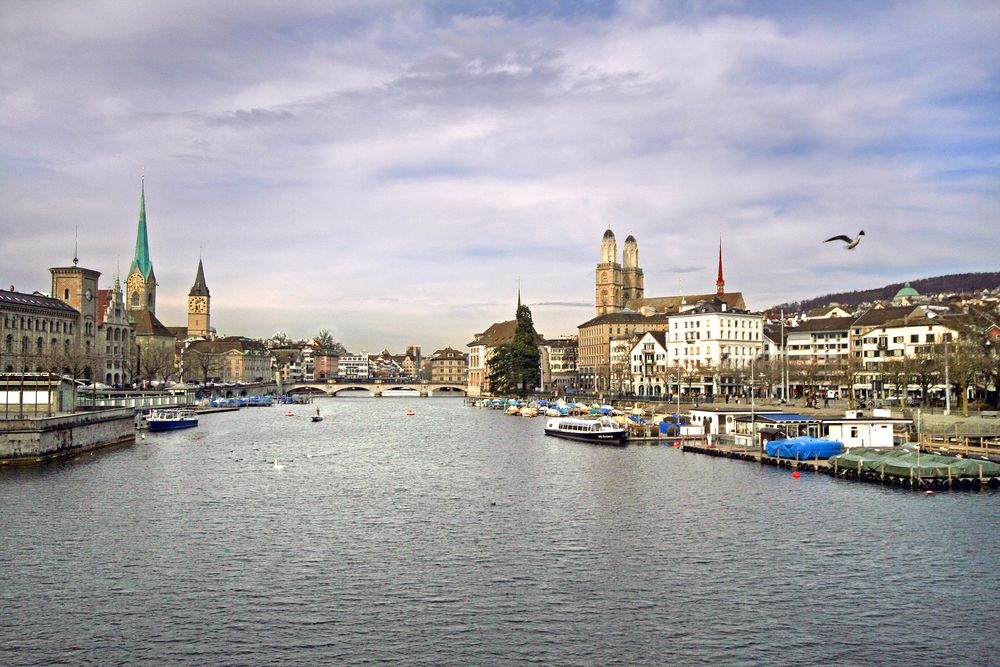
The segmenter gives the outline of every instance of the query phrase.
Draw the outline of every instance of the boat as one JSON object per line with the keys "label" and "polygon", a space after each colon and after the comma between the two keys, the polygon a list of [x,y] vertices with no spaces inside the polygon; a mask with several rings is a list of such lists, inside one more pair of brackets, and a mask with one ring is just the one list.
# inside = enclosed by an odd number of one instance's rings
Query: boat
{"label": "boat", "polygon": [[153,410],[146,419],[149,430],[153,432],[172,430],[195,427],[198,425],[198,418],[196,413],[192,410],[170,409]]}
{"label": "boat", "polygon": [[546,421],[545,434],[551,436],[600,444],[623,446],[628,444],[628,430],[620,425],[611,418],[606,416],[602,416],[596,419],[587,419],[567,417],[551,418]]}
{"label": "boat", "polygon": [[406,411],[406,416],[414,416],[415,414],[415,412],[411,409]]}
{"label": "boat", "polygon": [[320,408],[316,408],[316,413],[311,418],[312,422],[319,422],[323,421],[323,417],[320,412]]}

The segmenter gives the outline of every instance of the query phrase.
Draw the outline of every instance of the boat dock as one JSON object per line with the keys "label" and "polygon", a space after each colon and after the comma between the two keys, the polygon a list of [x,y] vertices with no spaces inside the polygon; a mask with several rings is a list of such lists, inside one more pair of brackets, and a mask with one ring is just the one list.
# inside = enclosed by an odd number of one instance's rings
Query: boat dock
{"label": "boat dock", "polygon": [[801,461],[767,456],[759,451],[713,447],[701,442],[696,444],[684,444],[680,446],[681,451],[732,459],[798,471],[822,474],[838,478],[918,490],[957,490],[972,491],[1000,489],[1000,477],[911,477],[887,474],[871,471],[859,471],[838,467],[823,459]]}

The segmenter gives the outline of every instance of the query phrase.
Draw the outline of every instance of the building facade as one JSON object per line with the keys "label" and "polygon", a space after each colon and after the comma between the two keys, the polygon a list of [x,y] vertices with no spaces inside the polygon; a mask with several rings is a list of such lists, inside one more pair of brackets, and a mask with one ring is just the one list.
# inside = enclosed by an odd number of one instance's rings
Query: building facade
{"label": "building facade", "polygon": [[103,353],[103,362],[99,367],[98,377],[103,376],[103,382],[111,386],[130,384],[133,378],[135,343],[134,330],[129,320],[124,293],[119,280],[115,275],[113,288],[99,291],[98,324],[98,349]]}
{"label": "building facade", "polygon": [[467,381],[469,364],[467,355],[450,347],[446,347],[435,352],[431,358],[431,382],[450,383],[465,385]]}
{"label": "building facade", "polygon": [[42,372],[47,370],[64,371],[75,356],[79,358],[79,332],[80,312],[64,301],[38,294],[23,293],[12,290],[0,290],[0,368],[7,372]]}
{"label": "building facade", "polygon": [[271,379],[273,361],[270,352],[262,342],[240,337],[228,337],[215,340],[194,340],[184,349],[184,370],[191,375],[184,380],[196,380],[204,382],[251,383],[267,381]]}
{"label": "building facade", "polygon": [[346,380],[368,381],[372,376],[370,358],[366,352],[361,354],[351,354],[341,355],[339,359],[339,376]]}

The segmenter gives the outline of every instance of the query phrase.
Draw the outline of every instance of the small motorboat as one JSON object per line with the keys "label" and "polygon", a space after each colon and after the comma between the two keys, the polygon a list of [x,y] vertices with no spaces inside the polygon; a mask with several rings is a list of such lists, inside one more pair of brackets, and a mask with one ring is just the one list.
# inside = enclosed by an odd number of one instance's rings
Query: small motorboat
{"label": "small motorboat", "polygon": [[295,416],[293,412],[291,410],[287,410],[284,414],[284,416],[288,417],[292,417]]}
{"label": "small motorboat", "polygon": [[153,410],[147,418],[148,429],[152,432],[156,432],[196,427],[198,424],[198,418],[196,412],[189,410],[173,409]]}
{"label": "small motorboat", "polygon": [[323,421],[323,417],[320,412],[320,408],[316,408],[316,413],[311,418],[312,422],[319,422]]}
{"label": "small motorboat", "polygon": [[414,416],[415,414],[415,412],[411,409],[406,411],[406,416]]}

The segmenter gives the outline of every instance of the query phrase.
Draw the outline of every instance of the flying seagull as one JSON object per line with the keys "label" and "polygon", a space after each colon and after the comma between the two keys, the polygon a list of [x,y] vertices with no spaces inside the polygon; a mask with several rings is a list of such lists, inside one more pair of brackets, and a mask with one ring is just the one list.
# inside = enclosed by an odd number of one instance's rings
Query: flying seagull
{"label": "flying seagull", "polygon": [[824,243],[834,241],[843,241],[846,245],[844,246],[846,250],[852,250],[861,242],[861,237],[865,235],[865,233],[862,229],[858,234],[857,238],[853,239],[845,235],[838,235],[825,240]]}

